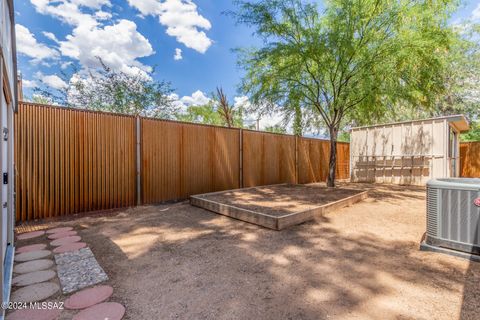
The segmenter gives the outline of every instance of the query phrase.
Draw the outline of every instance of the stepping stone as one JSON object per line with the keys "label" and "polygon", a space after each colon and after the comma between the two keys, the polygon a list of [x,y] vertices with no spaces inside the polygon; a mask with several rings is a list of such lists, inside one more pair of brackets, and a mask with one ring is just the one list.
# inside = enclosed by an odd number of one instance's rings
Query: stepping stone
{"label": "stepping stone", "polygon": [[113,289],[111,286],[103,285],[102,286],[98,286],[91,288],[85,289],[79,292],[74,294],[68,298],[65,302],[65,307],[68,309],[83,309],[100,303],[104,301],[110,297],[113,293]]}
{"label": "stepping stone", "polygon": [[35,238],[41,236],[45,234],[45,231],[35,231],[33,232],[23,233],[17,236],[18,241],[19,240],[23,240]]}
{"label": "stepping stone", "polygon": [[74,251],[54,255],[57,265],[57,273],[61,284],[62,290],[64,294],[70,293],[108,280],[108,277],[102,268],[98,263],[89,247]]}
{"label": "stepping stone", "polygon": [[58,319],[59,315],[60,315],[61,311],[60,309],[33,309],[27,308],[29,309],[23,309],[17,310],[7,315],[6,320],[23,320],[27,319],[44,320],[53,320]]}
{"label": "stepping stone", "polygon": [[58,266],[69,265],[73,264],[78,261],[84,260],[92,258],[95,259],[95,258],[90,248],[86,247],[77,251],[73,251],[54,255],[55,261]]}
{"label": "stepping stone", "polygon": [[55,228],[47,230],[46,233],[48,234],[61,233],[73,230],[73,227],[58,227],[60,228]]}
{"label": "stepping stone", "polygon": [[77,235],[77,232],[75,231],[67,231],[65,232],[55,233],[48,236],[48,238],[52,240],[68,237]]}
{"label": "stepping stone", "polygon": [[59,253],[63,253],[71,251],[75,251],[86,247],[86,243],[82,242],[78,242],[74,243],[68,243],[60,246],[54,249],[53,248],[53,252],[57,254]]}
{"label": "stepping stone", "polygon": [[54,264],[55,263],[51,260],[47,259],[39,259],[18,264],[13,268],[13,272],[16,273],[21,273],[21,274],[39,271],[51,268]]}
{"label": "stepping stone", "polygon": [[42,250],[46,248],[48,246],[45,244],[35,244],[31,245],[23,246],[15,250],[17,254],[18,253],[21,253],[33,251]]}
{"label": "stepping stone", "polygon": [[17,261],[22,262],[39,259],[44,258],[50,255],[51,255],[51,251],[47,250],[36,250],[38,251],[33,251],[22,253],[16,255],[14,260]]}
{"label": "stepping stone", "polygon": [[51,243],[50,241],[50,245],[55,246],[60,246],[66,244],[77,242],[81,240],[81,237],[79,236],[72,236],[68,237],[62,238],[55,240],[54,239]]}
{"label": "stepping stone", "polygon": [[47,281],[55,277],[56,276],[56,272],[52,270],[46,270],[42,271],[38,271],[24,274],[17,276],[12,279],[12,284],[16,286],[25,286],[33,284]]}
{"label": "stepping stone", "polygon": [[55,283],[51,282],[45,282],[26,286],[16,290],[12,293],[11,297],[11,301],[20,302],[34,302],[43,300],[49,298],[60,290],[60,286]]}
{"label": "stepping stone", "polygon": [[73,317],[73,320],[94,320],[103,319],[114,320],[118,320],[122,319],[125,313],[125,308],[121,304],[114,302],[105,302],[93,306],[86,309],[80,312]]}

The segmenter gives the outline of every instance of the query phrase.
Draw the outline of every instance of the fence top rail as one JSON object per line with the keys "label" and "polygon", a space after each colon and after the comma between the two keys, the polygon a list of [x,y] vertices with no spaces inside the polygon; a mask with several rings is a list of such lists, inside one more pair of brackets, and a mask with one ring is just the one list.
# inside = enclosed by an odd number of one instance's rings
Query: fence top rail
{"label": "fence top rail", "polygon": [[[291,134],[279,133],[257,130],[233,127],[228,127],[224,126],[181,121],[177,120],[156,118],[144,116],[138,116],[121,113],[86,109],[81,108],[47,104],[24,101],[19,101],[19,105],[28,106],[34,106],[38,107],[54,109],[97,114],[122,117],[135,119],[137,117],[144,120],[175,123],[183,125],[187,125],[209,127],[223,129],[233,130],[244,131],[262,134],[269,134],[273,135],[290,137],[295,138],[296,136]],[[326,139],[311,137],[297,136],[302,139],[317,141],[322,141],[329,142],[330,140]],[[344,144],[348,146],[349,142],[343,142],[337,141],[337,144]]]}
{"label": "fence top rail", "polygon": [[130,118],[135,118],[135,116],[127,114],[121,113],[112,112],[95,110],[85,109],[75,107],[71,107],[56,105],[51,105],[39,103],[25,101],[21,101],[20,100],[19,105],[28,106],[33,106],[45,108],[50,109],[55,109],[72,111],[76,112],[80,112],[98,114],[106,115],[123,117]]}
{"label": "fence top rail", "polygon": [[225,126],[208,124],[191,122],[181,121],[180,120],[166,119],[150,117],[142,116],[138,117],[144,120],[154,121],[163,122],[176,123],[184,125],[200,126],[207,127],[217,128],[221,129],[238,130],[243,129],[241,128],[233,127],[229,127]]}
{"label": "fence top rail", "polygon": [[[300,136],[299,138],[306,140],[320,141],[329,142],[330,142],[330,140],[325,138],[321,138],[309,137]],[[341,141],[337,141],[337,144],[342,144],[347,145],[351,144],[349,142]]]}

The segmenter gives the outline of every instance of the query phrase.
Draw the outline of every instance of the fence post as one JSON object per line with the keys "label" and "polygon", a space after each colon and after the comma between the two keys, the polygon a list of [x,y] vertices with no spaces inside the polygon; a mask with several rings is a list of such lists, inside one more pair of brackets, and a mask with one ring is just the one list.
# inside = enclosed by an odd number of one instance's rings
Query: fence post
{"label": "fence post", "polygon": [[243,130],[241,127],[239,130],[239,187],[242,188],[243,188]]}
{"label": "fence post", "polygon": [[141,205],[142,201],[141,189],[141,171],[142,167],[141,160],[141,120],[139,116],[137,116],[135,120],[136,128],[136,187],[137,201],[137,205]]}
{"label": "fence post", "polygon": [[295,135],[295,184],[298,184],[299,169],[298,152],[298,135]]}

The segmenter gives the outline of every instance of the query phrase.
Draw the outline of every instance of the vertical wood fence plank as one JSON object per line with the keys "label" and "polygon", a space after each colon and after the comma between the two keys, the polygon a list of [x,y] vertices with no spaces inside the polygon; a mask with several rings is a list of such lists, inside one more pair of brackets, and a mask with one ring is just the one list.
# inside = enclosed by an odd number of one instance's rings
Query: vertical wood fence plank
{"label": "vertical wood fence plank", "polygon": [[460,144],[460,177],[476,178],[480,178],[480,141],[475,142],[466,142]]}
{"label": "vertical wood fence plank", "polygon": [[[16,129],[15,140],[16,189],[17,197],[17,222],[77,213],[136,205],[136,126],[135,117],[26,103],[21,103],[15,118]],[[154,203],[183,199],[192,194],[238,188],[243,180],[244,187],[278,183],[304,183],[326,181],[329,145],[327,141],[252,131],[152,119],[141,118],[141,200],[145,203]],[[348,178],[349,144],[339,144],[337,174],[338,179]]]}

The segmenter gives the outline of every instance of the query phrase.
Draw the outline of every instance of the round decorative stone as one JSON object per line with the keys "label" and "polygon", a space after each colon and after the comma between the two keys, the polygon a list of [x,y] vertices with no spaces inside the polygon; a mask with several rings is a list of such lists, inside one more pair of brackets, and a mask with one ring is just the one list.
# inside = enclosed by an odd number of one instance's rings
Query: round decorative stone
{"label": "round decorative stone", "polygon": [[14,260],[17,261],[23,262],[33,260],[44,258],[50,255],[51,255],[51,251],[47,250],[36,250],[38,251],[33,251],[22,253],[16,255]]}
{"label": "round decorative stone", "polygon": [[73,230],[73,227],[58,227],[60,228],[55,228],[47,230],[46,233],[48,234],[61,233]]}
{"label": "round decorative stone", "polygon": [[11,296],[11,301],[20,302],[34,302],[43,300],[53,295],[59,291],[60,287],[56,283],[50,282],[45,282],[26,286],[19,289],[13,292]]}
{"label": "round decorative stone", "polygon": [[15,250],[17,253],[21,253],[33,251],[42,250],[46,248],[48,246],[45,244],[35,244],[31,245],[23,246]]}
{"label": "round decorative stone", "polygon": [[113,287],[105,285],[100,285],[102,286],[98,286],[91,288],[85,289],[70,296],[65,302],[65,307],[68,309],[83,309],[100,303],[104,301],[110,297],[113,292]]}
{"label": "round decorative stone", "polygon": [[33,309],[27,308],[29,309],[23,309],[17,310],[7,315],[6,320],[23,320],[27,319],[44,320],[54,320],[58,318],[61,312],[61,309]]}
{"label": "round decorative stone", "polygon": [[77,242],[75,243],[68,243],[60,246],[54,249],[53,250],[54,253],[62,253],[71,251],[75,251],[80,249],[86,247],[86,243],[82,242]]}
{"label": "round decorative stone", "polygon": [[46,270],[42,271],[39,271],[28,273],[23,274],[15,277],[12,279],[12,284],[18,286],[25,286],[37,283],[39,283],[47,281],[55,277],[56,273],[55,271],[51,270]]}
{"label": "round decorative stone", "polygon": [[17,236],[18,241],[19,240],[23,240],[35,238],[41,236],[45,234],[45,231],[35,231],[33,232],[23,233]]}
{"label": "round decorative stone", "polygon": [[51,268],[54,264],[52,260],[46,259],[38,259],[40,260],[35,260],[22,263],[15,265],[13,269],[13,272],[22,274],[27,273],[44,270]]}
{"label": "round decorative stone", "polygon": [[60,246],[66,244],[77,242],[81,240],[81,237],[79,236],[69,236],[71,237],[67,237],[54,240],[51,243],[50,241],[50,245],[55,246]]}
{"label": "round decorative stone", "polygon": [[93,306],[83,310],[74,316],[72,320],[95,320],[99,319],[118,320],[122,319],[125,313],[125,308],[121,304],[114,302],[105,302]]}
{"label": "round decorative stone", "polygon": [[72,230],[73,231],[68,231],[57,233],[51,234],[47,237],[52,240],[68,237],[77,235],[77,232]]}

